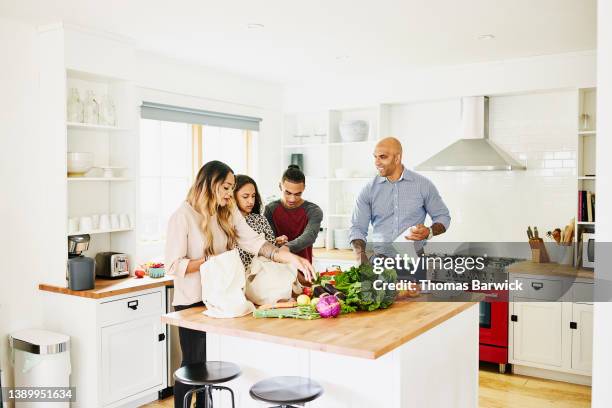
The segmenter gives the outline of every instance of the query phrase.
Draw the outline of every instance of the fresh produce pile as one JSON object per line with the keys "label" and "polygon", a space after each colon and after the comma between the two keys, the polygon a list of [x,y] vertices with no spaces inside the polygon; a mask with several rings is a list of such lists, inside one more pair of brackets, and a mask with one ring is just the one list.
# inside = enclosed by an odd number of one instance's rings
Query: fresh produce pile
{"label": "fresh produce pile", "polygon": [[397,274],[395,270],[391,269],[386,269],[379,275],[374,273],[371,265],[363,265],[357,267],[353,267],[346,271],[336,277],[335,288],[346,295],[345,303],[360,310],[372,311],[378,309],[383,309],[387,308],[394,302],[397,295],[397,290],[384,289],[376,290],[374,287],[374,281],[380,280],[384,283],[393,283],[397,282]]}
{"label": "fresh produce pile", "polygon": [[135,278],[142,278],[146,275],[150,275],[152,278],[156,277],[160,277],[164,275],[164,264],[157,262],[147,262],[136,267],[134,272]]}
{"label": "fresh produce pile", "polygon": [[378,280],[389,283],[398,281],[396,271],[389,269],[379,275],[375,274],[370,265],[362,265],[343,272],[339,269],[320,273],[312,287],[305,287],[302,295],[298,296],[297,301],[278,303],[274,305],[264,305],[252,313],[255,318],[267,317],[311,319],[336,317],[341,314],[351,313],[357,310],[370,311],[387,308],[393,303],[397,295],[397,291],[393,290],[374,289],[374,281]]}

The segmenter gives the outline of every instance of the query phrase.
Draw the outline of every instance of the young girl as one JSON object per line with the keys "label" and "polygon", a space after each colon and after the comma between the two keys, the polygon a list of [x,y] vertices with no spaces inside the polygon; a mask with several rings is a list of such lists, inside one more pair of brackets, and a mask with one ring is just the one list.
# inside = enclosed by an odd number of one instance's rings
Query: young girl
{"label": "young girl", "polygon": [[[235,177],[230,167],[219,161],[212,161],[205,164],[200,170],[185,200],[169,219],[166,241],[165,261],[168,274],[174,276],[174,296],[173,305],[177,311],[197,306],[203,306],[200,267],[209,258],[237,247],[279,262],[293,265],[310,280],[314,277],[314,270],[308,261],[267,241],[250,227],[235,205],[232,195],[235,184]],[[179,338],[183,357],[182,365],[206,362],[206,338],[204,332],[179,328]],[[176,408],[182,407],[184,395],[192,387],[176,382],[174,390]],[[195,406],[203,408],[204,396],[199,394]]]}
{"label": "young girl", "polygon": [[[264,234],[266,240],[271,243],[275,243],[275,235],[267,219],[262,214],[262,200],[257,185],[253,179],[246,175],[235,175],[236,183],[234,193],[234,197],[238,208],[244,217],[248,225],[256,232],[260,234]],[[254,257],[254,255],[239,248],[239,253],[245,268],[249,267]]]}

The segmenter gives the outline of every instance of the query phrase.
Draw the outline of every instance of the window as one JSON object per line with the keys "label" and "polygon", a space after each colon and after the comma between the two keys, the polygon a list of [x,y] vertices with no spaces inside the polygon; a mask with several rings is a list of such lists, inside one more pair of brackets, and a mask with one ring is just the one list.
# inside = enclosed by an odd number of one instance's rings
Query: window
{"label": "window", "polygon": [[184,123],[169,122],[147,119],[141,119],[140,146],[140,217],[142,224],[140,241],[163,241],[168,220],[171,215],[185,198],[193,179],[192,174],[192,125]]}
{"label": "window", "polygon": [[219,160],[229,165],[236,174],[251,174],[251,152],[252,138],[258,133],[254,131],[210,126],[195,125],[193,130],[194,136],[193,150],[201,152],[194,162],[194,176],[202,165],[212,160]]}
{"label": "window", "polygon": [[140,129],[140,201],[139,218],[142,225],[139,236],[140,242],[160,243],[165,240],[168,219],[186,197],[189,189],[201,166],[210,160],[219,160],[228,164],[236,174],[251,174],[251,149],[253,138],[258,134],[257,130],[229,128],[228,127],[186,123],[173,120],[161,120],[153,118],[147,118],[143,111]]}

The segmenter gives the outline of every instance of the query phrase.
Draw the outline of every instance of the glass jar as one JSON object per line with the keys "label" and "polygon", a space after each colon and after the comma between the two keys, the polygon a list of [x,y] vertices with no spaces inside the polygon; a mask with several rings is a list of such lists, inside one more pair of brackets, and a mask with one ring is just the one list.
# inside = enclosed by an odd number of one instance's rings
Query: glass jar
{"label": "glass jar", "polygon": [[83,123],[83,105],[77,88],[70,88],[68,93],[67,104],[67,121],[75,123]]}
{"label": "glass jar", "polygon": [[580,117],[580,124],[581,130],[590,130],[590,115],[585,113],[582,113]]}
{"label": "glass jar", "polygon": [[94,124],[99,124],[99,104],[96,98],[95,93],[91,90],[86,91],[86,96],[84,104],[83,115],[85,123]]}
{"label": "glass jar", "polygon": [[116,126],[116,115],[115,106],[113,101],[109,95],[105,95],[99,98],[99,119],[98,123],[102,125]]}

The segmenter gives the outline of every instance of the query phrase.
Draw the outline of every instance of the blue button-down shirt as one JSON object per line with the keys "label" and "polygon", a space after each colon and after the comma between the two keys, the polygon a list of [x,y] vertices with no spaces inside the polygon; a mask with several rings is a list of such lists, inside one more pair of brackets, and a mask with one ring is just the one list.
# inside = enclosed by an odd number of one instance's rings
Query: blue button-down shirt
{"label": "blue button-down shirt", "polygon": [[451,218],[448,210],[436,188],[430,180],[419,174],[404,168],[402,175],[396,182],[390,182],[384,177],[377,176],[364,187],[358,196],[355,208],[353,212],[350,233],[350,240],[360,239],[368,243],[368,225],[372,224],[373,230],[369,241],[379,243],[391,243],[404,231],[409,227],[424,223],[427,213],[434,223],[441,223],[448,230]]}

